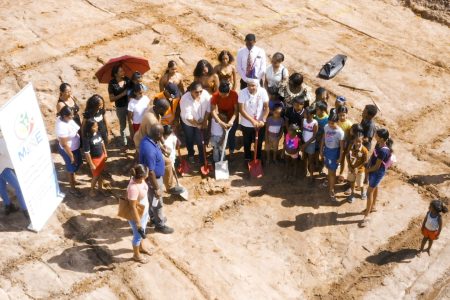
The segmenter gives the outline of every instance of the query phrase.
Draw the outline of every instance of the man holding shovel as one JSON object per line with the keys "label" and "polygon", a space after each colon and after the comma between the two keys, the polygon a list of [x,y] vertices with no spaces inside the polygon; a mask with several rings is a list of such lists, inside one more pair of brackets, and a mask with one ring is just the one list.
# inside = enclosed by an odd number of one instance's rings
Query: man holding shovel
{"label": "man holding shovel", "polygon": [[259,79],[253,79],[247,78],[247,87],[240,91],[238,99],[239,111],[241,116],[240,121],[243,137],[245,159],[246,163],[252,161],[251,148],[252,141],[257,139],[257,145],[254,146],[257,150],[256,157],[259,161],[261,158],[261,151],[264,138],[266,120],[269,114],[269,98],[266,90],[259,85]]}
{"label": "man holding shovel", "polygon": [[150,127],[149,135],[144,137],[141,142],[139,148],[139,162],[147,167],[149,171],[148,178],[148,182],[149,188],[148,193],[148,197],[150,204],[150,209],[155,225],[155,231],[165,234],[173,233],[174,230],[165,224],[166,219],[163,213],[163,200],[162,196],[163,190],[163,179],[165,168],[164,158],[158,142],[161,140],[163,133],[163,126],[160,124],[155,124]]}

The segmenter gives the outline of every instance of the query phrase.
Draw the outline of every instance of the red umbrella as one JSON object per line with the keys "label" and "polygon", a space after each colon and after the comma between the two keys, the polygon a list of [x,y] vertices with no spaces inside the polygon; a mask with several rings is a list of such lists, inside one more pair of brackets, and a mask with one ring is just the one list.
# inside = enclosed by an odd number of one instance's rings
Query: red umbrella
{"label": "red umbrella", "polygon": [[127,55],[111,59],[103,66],[95,74],[98,79],[100,83],[108,83],[112,79],[111,72],[112,68],[116,65],[121,65],[127,77],[131,77],[134,72],[137,71],[143,74],[150,69],[149,63],[147,59]]}

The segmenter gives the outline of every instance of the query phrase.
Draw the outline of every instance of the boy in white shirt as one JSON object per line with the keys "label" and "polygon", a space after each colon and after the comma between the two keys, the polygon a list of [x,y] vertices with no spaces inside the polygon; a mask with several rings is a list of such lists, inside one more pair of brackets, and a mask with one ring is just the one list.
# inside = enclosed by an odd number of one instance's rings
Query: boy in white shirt
{"label": "boy in white shirt", "polygon": [[[210,143],[213,148],[213,158],[214,162],[216,162],[220,161],[221,156],[224,149],[222,149],[224,138],[224,134],[225,132],[223,128],[216,122],[214,118],[212,118],[211,123],[211,136]],[[226,123],[228,122],[227,114],[219,113],[218,116],[220,120]]]}

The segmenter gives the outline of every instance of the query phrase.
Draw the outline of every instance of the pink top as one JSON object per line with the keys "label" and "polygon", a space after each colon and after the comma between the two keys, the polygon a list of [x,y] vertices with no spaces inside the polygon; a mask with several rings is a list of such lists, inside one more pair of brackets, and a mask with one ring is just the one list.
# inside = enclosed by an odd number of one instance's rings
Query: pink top
{"label": "pink top", "polygon": [[147,208],[149,207],[147,192],[148,194],[148,186],[146,182],[144,181],[141,183],[137,183],[132,179],[131,179],[127,188],[127,196],[129,200],[135,200],[139,201],[139,203],[143,205]]}
{"label": "pink top", "polygon": [[287,150],[294,150],[298,149],[300,141],[300,138],[296,135],[293,137],[291,137],[289,133],[286,133],[285,146]]}

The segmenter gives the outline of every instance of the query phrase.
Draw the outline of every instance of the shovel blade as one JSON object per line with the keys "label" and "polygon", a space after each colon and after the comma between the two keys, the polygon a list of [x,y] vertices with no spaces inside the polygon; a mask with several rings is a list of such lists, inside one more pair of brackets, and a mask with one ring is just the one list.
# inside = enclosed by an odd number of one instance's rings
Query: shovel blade
{"label": "shovel blade", "polygon": [[188,162],[185,160],[181,160],[180,163],[179,167],[177,169],[178,173],[182,174],[180,175],[186,174],[190,172],[190,168]]}
{"label": "shovel blade", "polygon": [[261,178],[263,175],[263,170],[262,165],[260,160],[254,160],[248,163],[248,164],[250,175],[255,178]]}
{"label": "shovel blade", "polygon": [[210,172],[212,168],[212,166],[208,164],[204,165],[202,165],[200,169],[201,173],[205,176],[207,176]]}
{"label": "shovel blade", "polygon": [[216,162],[215,165],[215,176],[216,180],[225,180],[229,179],[229,172],[228,165],[228,161],[222,161],[220,162]]}

